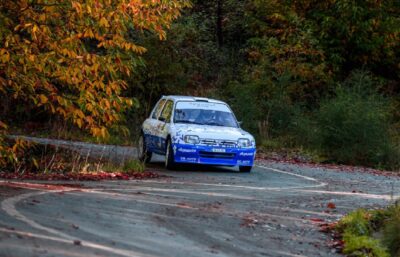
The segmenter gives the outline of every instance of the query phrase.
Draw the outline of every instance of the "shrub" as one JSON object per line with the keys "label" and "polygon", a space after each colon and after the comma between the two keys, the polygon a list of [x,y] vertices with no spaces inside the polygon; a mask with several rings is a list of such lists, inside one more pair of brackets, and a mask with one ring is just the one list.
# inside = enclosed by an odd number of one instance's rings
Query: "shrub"
{"label": "shrub", "polygon": [[342,235],[343,240],[345,243],[344,247],[343,252],[349,256],[357,256],[362,257],[366,256],[375,257],[389,257],[387,250],[383,245],[380,240],[376,239],[372,237],[373,228],[371,222],[375,218],[373,214],[363,209],[359,209],[344,217],[337,225],[337,229]]}
{"label": "shrub", "polygon": [[336,97],[323,101],[316,115],[317,130],[315,135],[317,146],[321,152],[335,161],[356,165],[366,165],[386,167],[391,166],[396,160],[397,151],[391,140],[391,136],[389,132],[390,123],[389,118],[389,112],[387,106],[388,101],[376,94],[364,95],[354,89],[348,89],[338,88],[336,91]]}
{"label": "shrub", "polygon": [[367,211],[363,209],[359,209],[349,214],[340,220],[336,227],[336,229],[341,235],[344,242],[344,247],[343,252],[349,256],[353,256],[388,257],[400,257],[400,207],[397,202],[396,204],[383,209]]}
{"label": "shrub", "polygon": [[390,257],[385,248],[380,244],[379,240],[366,236],[355,236],[351,234],[345,233],[343,238],[346,243],[345,247],[343,252],[349,256],[360,257]]}
{"label": "shrub", "polygon": [[368,219],[369,214],[368,214],[366,210],[362,209],[359,209],[349,214],[342,219],[338,224],[338,230],[342,233],[349,233],[358,236],[367,236],[370,234],[371,228]]}
{"label": "shrub", "polygon": [[247,130],[257,135],[262,140],[268,140],[272,138],[280,137],[289,135],[292,126],[296,121],[300,111],[299,105],[292,100],[293,96],[290,95],[290,87],[294,82],[293,78],[288,72],[281,75],[276,75],[272,78],[265,78],[257,80],[251,80],[244,83],[231,82],[223,93],[226,94],[222,97],[227,100],[230,104],[238,118],[243,121],[243,127]]}
{"label": "shrub", "polygon": [[386,221],[384,226],[383,241],[384,243],[387,247],[392,256],[396,257],[400,257],[400,206],[398,205],[393,206],[395,207],[389,208],[389,217]]}

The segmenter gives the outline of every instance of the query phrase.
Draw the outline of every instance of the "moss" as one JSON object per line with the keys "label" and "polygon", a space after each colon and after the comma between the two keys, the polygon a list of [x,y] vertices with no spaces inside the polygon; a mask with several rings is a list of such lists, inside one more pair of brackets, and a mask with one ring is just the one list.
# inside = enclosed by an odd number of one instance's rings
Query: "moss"
{"label": "moss", "polygon": [[370,215],[367,211],[363,209],[359,209],[351,213],[346,216],[339,222],[338,227],[339,231],[345,234],[351,234],[355,236],[366,236],[370,235],[371,229],[371,227],[369,221]]}
{"label": "moss", "polygon": [[349,256],[360,257],[390,257],[389,253],[388,253],[386,248],[382,246],[380,241],[372,238],[368,236],[357,236],[348,231],[344,233],[343,239],[345,242],[345,246],[343,252]]}
{"label": "moss", "polygon": [[[387,220],[393,220],[387,218],[392,216],[393,211],[390,209],[370,211],[362,209],[357,210],[344,217],[338,224],[336,228],[341,235],[344,242],[344,247],[343,252],[349,256],[362,257],[388,257],[392,256],[399,257],[398,253],[399,249],[400,236],[398,232],[400,227],[400,214],[399,216],[399,220],[394,220],[393,223],[388,223]],[[383,225],[385,229],[383,240],[372,237],[374,232],[382,230]]]}

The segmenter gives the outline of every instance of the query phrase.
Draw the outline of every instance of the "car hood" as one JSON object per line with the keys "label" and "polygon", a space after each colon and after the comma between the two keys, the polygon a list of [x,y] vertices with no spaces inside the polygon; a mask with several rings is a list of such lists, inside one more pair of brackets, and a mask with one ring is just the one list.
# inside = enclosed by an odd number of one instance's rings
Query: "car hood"
{"label": "car hood", "polygon": [[228,127],[216,126],[203,125],[185,124],[175,124],[174,127],[176,136],[192,135],[196,135],[204,139],[232,140],[237,140],[240,138],[247,138],[251,140],[254,140],[252,136],[247,132],[239,128]]}

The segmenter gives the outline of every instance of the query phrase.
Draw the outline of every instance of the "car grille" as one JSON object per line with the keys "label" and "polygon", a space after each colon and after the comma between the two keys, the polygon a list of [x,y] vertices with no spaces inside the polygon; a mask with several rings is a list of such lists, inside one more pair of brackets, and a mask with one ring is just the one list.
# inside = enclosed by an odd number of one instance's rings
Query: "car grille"
{"label": "car grille", "polygon": [[210,158],[227,159],[233,159],[235,157],[235,153],[221,153],[211,152],[203,151],[199,151],[199,153],[200,157],[205,158]]}
{"label": "car grille", "polygon": [[224,140],[206,139],[201,139],[200,141],[200,145],[201,144],[209,146],[214,146],[231,147],[235,147],[237,146],[237,142],[236,141],[228,140]]}

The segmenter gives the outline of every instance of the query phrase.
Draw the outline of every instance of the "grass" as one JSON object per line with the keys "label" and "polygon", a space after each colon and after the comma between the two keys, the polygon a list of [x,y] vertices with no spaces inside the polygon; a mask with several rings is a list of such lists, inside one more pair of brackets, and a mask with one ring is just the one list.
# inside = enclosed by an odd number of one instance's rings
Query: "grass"
{"label": "grass", "polygon": [[123,167],[123,171],[128,172],[133,172],[131,171],[138,172],[144,172],[145,168],[145,167],[144,163],[136,159],[131,159],[126,162]]}
{"label": "grass", "polygon": [[356,210],[346,216],[337,224],[336,229],[341,235],[344,242],[344,247],[343,251],[347,256],[372,257],[400,257],[400,207],[397,203],[385,209],[368,211],[363,209]]}
{"label": "grass", "polygon": [[[121,163],[117,163],[106,156],[89,156],[88,154],[73,150],[54,146],[30,143],[24,148],[19,150],[16,155],[18,162],[8,164],[1,170],[10,173],[25,173],[48,174],[89,173],[108,172],[131,173],[141,173],[145,171],[145,164],[135,159],[129,159]],[[8,140],[12,143],[12,139]]]}

